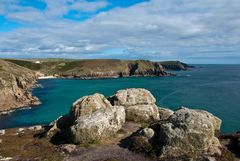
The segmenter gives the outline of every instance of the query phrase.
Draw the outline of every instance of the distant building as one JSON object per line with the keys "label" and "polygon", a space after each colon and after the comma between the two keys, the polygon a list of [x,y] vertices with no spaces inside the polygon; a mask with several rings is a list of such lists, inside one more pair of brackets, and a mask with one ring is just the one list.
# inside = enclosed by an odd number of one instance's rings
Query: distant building
{"label": "distant building", "polygon": [[36,64],[40,64],[42,62],[38,61],[35,61]]}

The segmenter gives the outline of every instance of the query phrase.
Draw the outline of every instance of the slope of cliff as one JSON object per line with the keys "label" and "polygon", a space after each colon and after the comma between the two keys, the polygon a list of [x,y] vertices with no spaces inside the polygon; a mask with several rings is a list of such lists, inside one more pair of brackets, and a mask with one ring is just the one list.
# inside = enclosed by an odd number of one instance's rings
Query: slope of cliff
{"label": "slope of cliff", "polygon": [[5,60],[11,62],[30,69],[33,70],[38,71],[47,75],[57,75],[60,77],[64,77],[87,78],[107,78],[116,77],[139,76],[163,76],[168,75],[164,70],[163,66],[159,63],[146,60],[129,60],[107,59],[100,59],[82,60],[78,60],[50,59],[43,59],[38,62],[31,60],[20,60],[9,59]]}
{"label": "slope of cliff", "polygon": [[189,68],[193,68],[193,66],[191,66],[185,63],[178,61],[162,61],[164,62],[159,62],[163,67],[165,70],[187,70]]}
{"label": "slope of cliff", "polygon": [[17,65],[6,61],[0,60],[0,109],[0,113],[6,111],[8,111],[14,109],[31,105],[36,105],[40,103],[38,99],[36,97],[32,96],[30,91],[29,91],[36,81],[36,76],[34,72],[26,68]]}

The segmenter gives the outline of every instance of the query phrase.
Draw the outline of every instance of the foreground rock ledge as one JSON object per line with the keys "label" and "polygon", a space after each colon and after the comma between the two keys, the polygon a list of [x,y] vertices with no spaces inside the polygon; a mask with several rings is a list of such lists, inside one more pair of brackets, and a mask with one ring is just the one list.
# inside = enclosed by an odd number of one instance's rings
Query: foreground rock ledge
{"label": "foreground rock ledge", "polygon": [[[221,121],[220,119],[205,111],[201,110],[194,110],[186,108],[181,108],[175,112],[167,120],[153,123],[149,127],[142,130],[135,136],[133,136],[133,142],[130,148],[135,151],[149,152],[159,154],[159,158],[165,159],[171,157],[178,158],[184,156],[188,158],[194,158],[208,156],[221,156],[221,145],[219,141],[215,135],[215,131],[220,129]],[[146,149],[146,144],[148,146]]]}
{"label": "foreground rock ledge", "polygon": [[93,95],[82,97],[74,103],[69,113],[52,123],[52,127],[48,132],[52,139],[59,137],[69,143],[82,144],[91,144],[101,140],[108,139],[114,136],[124,125],[125,121],[150,123],[147,127],[141,128],[130,136],[128,139],[128,148],[132,151],[156,157],[161,160],[165,160],[168,158],[192,158],[197,160],[201,159],[220,157],[221,155],[221,145],[215,133],[220,130],[221,124],[221,120],[207,111],[190,109],[183,107],[174,112],[168,109],[160,108],[155,105],[156,100],[150,92],[144,89],[138,89],[134,88],[132,89],[120,90],[113,96],[107,99],[101,94],[97,93]]}

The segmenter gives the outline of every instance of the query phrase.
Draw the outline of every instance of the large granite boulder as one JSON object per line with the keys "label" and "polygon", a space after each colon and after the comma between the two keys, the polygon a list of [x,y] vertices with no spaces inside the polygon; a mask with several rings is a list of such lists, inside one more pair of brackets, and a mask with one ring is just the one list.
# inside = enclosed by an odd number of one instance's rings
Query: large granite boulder
{"label": "large granite boulder", "polygon": [[[122,126],[125,122],[125,110],[123,106],[112,106],[110,103],[103,95],[96,93],[96,94],[88,96],[83,97],[78,100],[74,102],[69,114],[59,118],[59,119],[52,123],[52,127],[49,131],[49,134],[52,136],[53,140],[57,140],[60,138],[64,138],[64,139],[76,144],[84,144],[93,143],[102,139],[109,137],[115,133],[122,128]],[[61,136],[60,134],[64,134],[66,136]],[[57,133],[53,134],[54,131],[57,131]]]}
{"label": "large granite boulder", "polygon": [[83,143],[85,144],[90,143],[94,143],[94,142],[110,136],[115,134],[116,132],[122,128],[122,126],[125,122],[125,111],[124,107],[120,106],[112,106],[114,107],[103,109],[101,109],[91,114],[91,116],[83,116],[78,118],[73,126],[71,126],[71,137],[73,142],[76,143]]}
{"label": "large granite boulder", "polygon": [[149,122],[157,120],[159,120],[159,117],[158,108],[155,104],[156,100],[154,97],[148,90],[139,88],[133,88],[129,89],[116,91],[118,92],[113,96],[109,98],[109,99],[113,105],[124,106],[126,111],[126,118],[128,121],[143,122]]}
{"label": "large granite boulder", "polygon": [[[221,145],[219,141],[215,135],[215,131],[220,129],[221,124],[221,120],[213,115],[206,111],[200,110],[194,110],[186,108],[182,108],[173,113],[167,120],[156,122],[151,125],[146,129],[141,130],[138,135],[134,137],[133,142],[131,145],[131,149],[134,151],[142,149],[135,141],[140,137],[141,138],[145,137],[145,140],[148,139],[148,143],[151,144],[151,148],[145,153],[153,152],[160,156],[158,157],[163,160],[167,158],[178,158],[183,156],[186,158],[198,158],[202,156],[217,156],[221,155]],[[151,131],[154,136],[147,134]]]}
{"label": "large granite boulder", "polygon": [[96,111],[101,110],[99,109],[104,109],[111,108],[112,106],[108,100],[104,97],[104,95],[96,93],[90,96],[85,96],[81,98],[74,102],[72,108],[71,107],[71,112],[74,116],[76,119],[82,116],[90,116]]}
{"label": "large granite boulder", "polygon": [[161,157],[170,156],[178,156],[183,155],[192,156],[204,154],[205,155],[212,155],[219,154],[221,146],[219,140],[215,136],[215,130],[220,130],[221,120],[209,113],[205,111],[201,110],[194,110],[186,108],[181,109],[176,111],[169,119],[166,123],[160,124],[159,129],[159,134],[158,141],[162,146],[161,153]]}

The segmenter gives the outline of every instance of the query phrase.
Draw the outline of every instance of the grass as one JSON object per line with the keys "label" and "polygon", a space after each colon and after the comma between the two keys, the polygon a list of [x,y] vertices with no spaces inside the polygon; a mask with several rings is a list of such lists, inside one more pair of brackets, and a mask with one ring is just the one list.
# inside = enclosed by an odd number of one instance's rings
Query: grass
{"label": "grass", "polygon": [[10,157],[17,160],[19,159],[22,160],[32,160],[36,159],[38,160],[55,161],[59,161],[63,160],[63,154],[59,151],[57,147],[52,144],[46,139],[42,138],[42,139],[35,138],[33,137],[35,133],[35,132],[28,130],[27,130],[23,132],[25,133],[16,135],[18,131],[17,129],[8,129],[10,130],[6,130],[6,134],[4,135],[0,135],[0,139],[2,139],[2,143],[0,143],[0,152],[1,156],[6,157]]}
{"label": "grass", "polygon": [[[154,73],[155,66],[154,66],[153,62],[146,60],[129,60],[107,59],[89,59],[85,60],[69,59],[41,59],[32,60],[12,59],[5,59],[5,60],[27,68],[35,71],[39,71],[45,74],[49,75],[53,75],[55,74],[65,76],[95,76],[100,74],[111,75],[111,74],[116,75],[122,75],[123,73],[128,75],[130,68],[137,67],[136,73],[139,74],[150,73],[148,74]],[[179,70],[184,69],[185,66],[186,65],[178,61],[168,61],[164,62],[159,62],[165,67],[163,68],[168,69]],[[40,64],[35,63],[36,60],[40,60]]]}
{"label": "grass", "polygon": [[28,60],[24,60],[12,59],[4,59],[7,61],[11,62],[20,66],[25,67],[32,70],[40,70],[42,68],[41,64],[37,64],[33,62]]}

